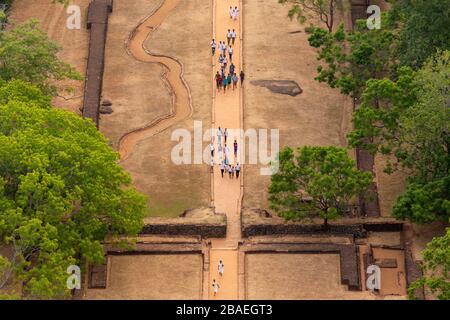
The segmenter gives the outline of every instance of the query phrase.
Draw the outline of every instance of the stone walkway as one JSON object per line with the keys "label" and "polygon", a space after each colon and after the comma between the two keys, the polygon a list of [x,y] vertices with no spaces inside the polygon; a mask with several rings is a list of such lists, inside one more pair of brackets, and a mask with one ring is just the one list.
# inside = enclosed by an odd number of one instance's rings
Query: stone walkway
{"label": "stone walkway", "polygon": [[[238,299],[239,295],[238,288],[238,242],[241,238],[240,217],[242,173],[242,167],[240,179],[230,179],[227,175],[222,179],[219,164],[221,160],[217,144],[217,135],[214,139],[215,150],[215,165],[212,179],[213,189],[213,202],[217,213],[225,213],[227,217],[227,235],[225,239],[212,239],[211,245],[209,287],[209,298],[218,300],[231,299]],[[235,139],[239,142],[239,137],[231,134],[232,130],[242,128],[241,118],[242,98],[242,91],[239,85],[236,90],[231,89],[226,92],[218,91],[215,85],[213,108],[213,132],[215,136],[219,126],[223,129],[227,128],[230,132],[227,143],[230,150],[230,161],[235,165],[240,156],[239,152],[236,160],[233,153],[233,143]],[[241,41],[241,18],[242,12],[241,1],[237,0],[224,1],[214,0],[214,30],[216,42],[227,41],[226,36],[228,29],[234,29],[237,35],[233,50],[233,62],[236,67],[235,72],[239,75],[242,66]],[[213,59],[213,76],[221,69],[218,62],[219,50],[217,50]],[[239,16],[237,20],[230,19],[229,12],[230,6],[239,8]],[[218,295],[214,296],[211,283],[215,278],[220,287]],[[218,273],[218,261],[223,260],[225,267],[224,275],[221,277]],[[222,146],[225,140],[222,136]],[[230,64],[228,60],[227,70]]]}

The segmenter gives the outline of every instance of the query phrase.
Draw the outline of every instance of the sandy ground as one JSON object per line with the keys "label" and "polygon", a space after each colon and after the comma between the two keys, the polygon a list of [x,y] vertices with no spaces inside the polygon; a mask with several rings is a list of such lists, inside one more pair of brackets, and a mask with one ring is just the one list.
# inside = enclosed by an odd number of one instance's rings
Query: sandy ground
{"label": "sandy ground", "polygon": [[284,299],[296,300],[301,299],[372,299],[375,297],[367,292],[348,292],[346,286],[340,284],[339,254],[275,254],[246,254],[246,285],[247,299],[253,300],[260,299],[271,299],[275,300]]}
{"label": "sandy ground", "polygon": [[152,53],[144,46],[147,39],[150,37],[149,30],[156,30],[180,3],[180,0],[172,0],[163,2],[154,13],[144,19],[142,23],[135,29],[127,42],[127,51],[132,55],[134,59],[140,62],[163,65],[164,71],[163,78],[173,98],[173,102],[169,113],[155,119],[153,121],[138,129],[130,132],[123,136],[119,142],[119,150],[121,161],[125,161],[133,152],[137,144],[144,140],[154,136],[176,124],[191,117],[192,115],[192,107],[189,89],[183,77],[183,68],[181,63],[174,58],[164,55],[157,55]]}
{"label": "sandy ground", "polygon": [[[90,0],[72,0],[71,4],[80,6],[81,12],[81,30],[69,30],[66,26],[66,22],[69,15],[65,11],[64,5],[58,4],[53,4],[51,0],[15,0],[12,9],[10,19],[10,25],[15,26],[23,23],[33,18],[40,20],[40,27],[47,33],[49,37],[60,45],[63,49],[59,55],[59,58],[75,67],[83,77],[85,75],[88,50],[89,34],[86,28],[87,10]],[[60,93],[65,98],[55,98],[52,104],[67,110],[81,114],[80,110],[83,102],[83,91],[84,81],[66,81],[61,83],[65,86],[71,86],[74,90],[70,93]]]}
{"label": "sandy ground", "polygon": [[[280,129],[280,148],[288,145],[294,147],[306,145],[329,145],[342,146],[346,144],[345,137],[349,124],[349,116],[352,106],[348,98],[341,96],[338,90],[332,90],[325,84],[321,84],[314,80],[316,73],[317,63],[315,50],[309,46],[304,28],[307,24],[303,26],[287,17],[288,8],[279,4],[277,0],[266,0],[262,6],[259,1],[245,0],[244,5],[244,68],[248,79],[245,85],[244,96],[244,121],[245,129],[254,128]],[[270,183],[270,177],[259,175],[259,166],[249,164],[246,168],[244,202],[245,206],[267,208],[267,190]],[[268,89],[251,85],[250,80],[272,80],[295,80],[303,90],[303,94],[294,97],[272,93]],[[261,27],[262,20],[267,27]]]}
{"label": "sandy ground", "polygon": [[107,289],[91,289],[87,291],[86,299],[144,299],[153,300],[158,299],[162,300],[195,299],[201,299],[202,281],[202,256],[198,254],[173,254],[163,255],[154,254],[156,255],[110,256],[110,263]]}
{"label": "sandy ground", "polygon": [[391,216],[392,210],[399,196],[404,192],[406,185],[406,174],[401,170],[395,172],[390,175],[384,172],[386,165],[388,157],[384,156],[377,156],[375,161],[376,173],[376,179],[378,188],[381,216]]}
{"label": "sandy ground", "polygon": [[[134,183],[138,190],[149,196],[149,216],[177,216],[187,209],[210,205],[210,192],[209,169],[204,165],[185,165],[177,166],[173,164],[170,157],[172,149],[177,143],[170,140],[172,131],[179,128],[193,129],[193,120],[203,120],[203,128],[209,128],[211,123],[211,63],[208,45],[211,37],[211,4],[200,0],[181,1],[170,13],[157,30],[153,31],[145,44],[146,49],[152,53],[165,55],[175,58],[183,65],[184,77],[190,90],[193,110],[193,117],[178,123],[157,135],[140,141],[134,148],[130,156],[122,163],[125,169],[131,173]],[[114,12],[110,17],[110,22],[107,45],[106,69],[104,83],[104,98],[112,99],[114,112],[111,116],[102,116],[101,129],[117,149],[119,140],[124,134],[150,124],[156,119],[169,113],[172,107],[171,89],[163,76],[166,68],[156,63],[146,63],[137,61],[125,51],[125,45],[131,31],[145,18],[155,11],[161,4],[161,0],[140,0],[131,2],[120,0],[115,2]],[[188,16],[190,23],[185,23]]]}

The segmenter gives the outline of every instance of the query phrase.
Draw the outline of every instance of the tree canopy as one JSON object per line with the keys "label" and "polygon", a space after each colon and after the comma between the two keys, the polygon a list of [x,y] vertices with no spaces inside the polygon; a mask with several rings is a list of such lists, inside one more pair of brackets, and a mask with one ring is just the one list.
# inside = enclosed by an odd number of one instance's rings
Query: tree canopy
{"label": "tree canopy", "polygon": [[415,222],[425,223],[437,220],[449,221],[450,215],[449,173],[450,161],[450,115],[449,108],[450,94],[448,90],[450,86],[450,51],[444,51],[435,55],[417,72],[408,67],[400,67],[397,80],[383,79],[370,79],[362,96],[360,107],[354,113],[354,130],[349,136],[351,145],[361,147],[375,153],[390,154],[395,157],[396,162],[389,161],[386,171],[391,172],[399,167],[403,167],[409,171],[408,185],[405,193],[400,196],[394,207],[393,215],[402,219],[408,218]]}
{"label": "tree canopy", "polygon": [[443,50],[450,49],[450,34],[448,31],[450,27],[450,0],[392,0],[393,4],[391,13],[391,17],[399,22],[399,32],[398,47],[396,51],[396,55],[401,65],[406,65],[418,70],[427,60],[439,50]]}
{"label": "tree canopy", "polygon": [[292,19],[294,18],[301,23],[304,23],[307,19],[307,15],[312,14],[314,15],[327,26],[328,31],[331,32],[333,31],[334,24],[336,12],[339,10],[342,11],[344,7],[344,1],[340,0],[279,0],[279,3],[284,4],[289,4],[290,8],[288,13],[288,17]]}
{"label": "tree canopy", "polygon": [[436,296],[439,300],[450,300],[450,228],[448,228],[443,236],[434,238],[427,246],[427,248],[422,252],[424,261],[423,268],[424,277],[412,284],[408,289],[408,294],[411,299],[415,299],[415,291],[422,286]]}
{"label": "tree canopy", "polygon": [[10,30],[0,33],[0,78],[6,81],[17,79],[36,85],[40,89],[46,94],[55,95],[63,88],[58,81],[68,79],[81,80],[81,76],[73,67],[59,59],[57,55],[61,51],[61,47],[49,39],[46,33],[39,29],[37,20],[31,20]]}
{"label": "tree canopy", "polygon": [[271,207],[287,220],[318,216],[323,218],[326,226],[328,221],[343,215],[352,198],[364,194],[372,182],[372,174],[358,170],[354,160],[348,156],[347,150],[335,147],[310,147],[298,148],[296,153],[289,147],[284,148],[279,155],[280,170],[277,174],[273,175],[269,189]]}
{"label": "tree canopy", "polygon": [[98,131],[92,121],[83,119],[74,114],[50,107],[50,97],[40,92],[38,88],[18,80],[0,84],[0,239],[14,249],[14,254],[8,263],[0,261],[0,269],[13,270],[14,277],[22,281],[25,295],[32,298],[44,298],[65,297],[70,292],[66,287],[67,267],[85,261],[96,263],[103,261],[103,249],[101,243],[105,238],[113,240],[123,235],[135,236],[141,229],[146,208],[146,199],[131,186],[131,179],[118,164],[118,154],[109,147],[107,139]]}

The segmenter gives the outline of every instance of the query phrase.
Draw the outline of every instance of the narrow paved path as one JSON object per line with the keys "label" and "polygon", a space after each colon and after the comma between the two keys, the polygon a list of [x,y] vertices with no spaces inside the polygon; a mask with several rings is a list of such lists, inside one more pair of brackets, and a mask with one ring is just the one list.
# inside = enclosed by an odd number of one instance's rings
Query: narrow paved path
{"label": "narrow paved path", "polygon": [[183,68],[180,62],[172,57],[153,54],[145,48],[145,41],[161,24],[171,12],[182,0],[165,0],[157,10],[139,24],[131,34],[127,44],[127,50],[136,60],[147,63],[160,63],[165,69],[164,79],[172,92],[173,104],[172,108],[168,114],[153,120],[144,127],[133,131],[124,135],[119,142],[119,150],[121,161],[126,160],[139,142],[155,135],[165,130],[175,124],[191,116],[192,112],[191,98],[188,86],[183,78]]}
{"label": "narrow paved path", "polygon": [[[238,288],[238,242],[241,238],[240,215],[240,209],[242,170],[240,179],[231,179],[227,175],[222,179],[219,164],[222,160],[218,151],[217,138],[216,135],[214,140],[215,148],[215,164],[213,178],[213,202],[217,213],[225,213],[227,217],[227,237],[223,239],[213,239],[211,244],[209,298],[218,300],[229,299],[238,299],[239,295]],[[241,104],[242,92],[239,84],[237,90],[227,89],[226,93],[217,90],[214,84],[215,90],[213,108],[213,131],[215,136],[218,127],[227,128],[230,132],[227,143],[230,150],[230,161],[234,166],[238,161],[240,154],[235,159],[233,149],[233,143],[235,139],[239,142],[239,137],[231,134],[232,130],[242,128],[241,119]],[[241,0],[214,0],[214,22],[215,38],[218,45],[220,41],[227,41],[226,34],[229,29],[234,29],[237,35],[233,50],[233,62],[236,67],[235,71],[238,75],[241,70],[241,21],[242,9],[240,5]],[[218,60],[220,52],[217,48],[213,62],[213,76],[221,69]],[[229,6],[238,7],[239,15],[237,20],[230,19],[229,12]],[[220,287],[218,295],[214,296],[211,283],[215,278]],[[221,259],[226,267],[223,277],[218,274],[218,263]],[[229,71],[230,60],[228,62],[226,75]],[[222,136],[222,148],[225,140]]]}

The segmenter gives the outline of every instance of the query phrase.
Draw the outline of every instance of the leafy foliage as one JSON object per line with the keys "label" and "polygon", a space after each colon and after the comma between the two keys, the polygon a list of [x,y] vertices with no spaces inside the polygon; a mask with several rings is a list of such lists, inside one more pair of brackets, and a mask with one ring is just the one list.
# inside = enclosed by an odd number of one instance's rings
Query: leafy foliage
{"label": "leafy foliage", "polygon": [[450,17],[450,0],[398,0],[394,2],[392,13],[392,18],[401,22],[400,27],[398,46],[396,54],[401,65],[409,66],[415,69],[419,69],[427,60],[439,50],[450,50],[450,33],[448,32],[450,25],[449,21]]}
{"label": "leafy foliage", "polygon": [[447,229],[446,234],[441,237],[436,237],[428,244],[426,249],[423,252],[424,265],[423,266],[424,277],[411,285],[408,289],[408,294],[411,299],[415,299],[414,292],[419,288],[423,286],[432,293],[436,295],[439,300],[450,300],[450,229]]}
{"label": "leafy foliage", "polygon": [[130,187],[131,179],[118,164],[118,155],[110,149],[107,141],[90,120],[85,120],[71,113],[49,107],[49,97],[44,95],[36,88],[19,81],[0,84],[0,239],[14,249],[13,267],[15,277],[23,281],[25,294],[31,298],[60,298],[68,295],[70,291],[66,288],[67,266],[86,261],[96,263],[103,261],[103,249],[101,243],[105,238],[113,240],[123,235],[135,235],[141,230],[145,211],[145,198]]}
{"label": "leafy foliage", "polygon": [[318,60],[325,62],[317,68],[318,74],[316,80],[327,83],[331,88],[339,88],[343,94],[351,96],[355,98],[359,98],[364,88],[367,81],[372,78],[379,78],[389,73],[390,67],[392,63],[391,56],[392,44],[395,38],[395,34],[388,29],[374,30],[367,30],[365,23],[360,22],[356,28],[349,32],[345,32],[343,23],[338,28],[334,34],[320,28],[312,28],[312,33],[308,40],[311,46],[319,49]]}
{"label": "leafy foliage", "polygon": [[74,68],[60,60],[57,56],[61,49],[59,45],[51,41],[45,33],[39,29],[37,20],[32,20],[26,23],[8,31],[0,33],[0,78],[6,81],[17,79],[33,84],[40,88],[45,94],[56,95],[60,89],[57,84],[57,81],[66,79],[81,80],[81,76]]}
{"label": "leafy foliage", "polygon": [[345,149],[334,147],[305,147],[297,149],[297,155],[291,148],[286,147],[279,154],[280,169],[278,173],[272,176],[271,184],[269,188],[271,207],[286,219],[302,219],[309,216],[319,216],[324,219],[326,225],[328,220],[334,219],[345,213],[345,208],[353,197],[360,195],[367,190],[372,181],[372,173],[359,171]]}
{"label": "leafy foliage", "polygon": [[335,16],[337,10],[342,11],[344,6],[344,1],[340,0],[279,0],[279,3],[284,4],[290,4],[290,9],[288,13],[288,17],[292,19],[295,17],[300,23],[304,23],[307,19],[307,14],[313,14],[317,16],[323,23],[325,23],[329,32],[333,31]]}

